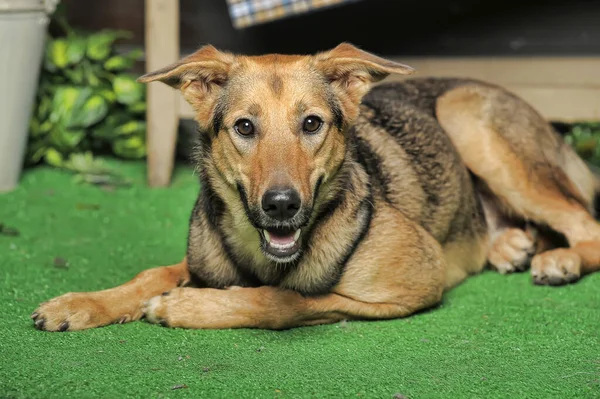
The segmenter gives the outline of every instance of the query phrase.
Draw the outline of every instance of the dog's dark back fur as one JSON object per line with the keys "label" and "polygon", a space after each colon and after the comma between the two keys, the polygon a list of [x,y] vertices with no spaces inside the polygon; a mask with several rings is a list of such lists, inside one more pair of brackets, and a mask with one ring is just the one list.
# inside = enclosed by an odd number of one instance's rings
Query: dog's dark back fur
{"label": "dog's dark back fur", "polygon": [[[379,167],[380,174],[370,174],[372,182],[382,187],[385,199],[429,231],[442,244],[452,239],[457,232],[467,233],[470,225],[477,230],[485,228],[483,224],[477,222],[480,218],[469,213],[483,214],[473,189],[470,175],[465,167],[447,135],[439,125],[435,115],[435,101],[448,90],[471,81],[458,79],[412,79],[399,83],[382,84],[374,88],[363,98],[364,113],[369,121],[368,126],[357,125],[359,142],[367,143],[373,139],[369,129],[373,127],[380,127],[393,137],[405,153],[411,168],[415,170],[419,185],[426,196],[419,214],[413,214],[405,207],[412,202],[407,200],[407,195],[414,191],[414,186],[408,186],[402,178],[393,180],[389,178],[390,171]],[[448,214],[455,214],[456,219],[448,225]]]}

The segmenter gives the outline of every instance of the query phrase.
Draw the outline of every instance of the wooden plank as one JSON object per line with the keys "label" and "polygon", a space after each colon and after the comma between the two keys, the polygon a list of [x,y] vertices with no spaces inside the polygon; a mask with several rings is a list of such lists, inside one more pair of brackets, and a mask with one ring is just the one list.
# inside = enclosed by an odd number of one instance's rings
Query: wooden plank
{"label": "wooden plank", "polygon": [[[178,92],[162,83],[155,82],[148,85],[147,97],[148,105],[147,114],[148,182],[150,186],[155,187],[167,186],[170,182],[174,164],[175,150],[179,118],[179,109]],[[146,42],[146,71],[149,72],[160,68],[177,61],[179,57],[179,0],[146,0],[145,38]]]}
{"label": "wooden plank", "polygon": [[468,77],[505,85],[530,85],[581,87],[600,87],[600,57],[458,57],[452,58],[396,58],[397,61],[407,64],[416,68],[417,72],[414,76],[435,76]]}
{"label": "wooden plank", "polygon": [[[482,80],[501,85],[530,103],[546,118],[555,121],[573,122],[587,120],[600,120],[600,57],[578,57],[560,58],[544,57],[522,58],[467,58],[394,58],[398,61],[415,67],[418,72],[411,77],[435,76],[466,77]],[[180,115],[185,118],[194,119],[194,112],[180,95]],[[396,76],[387,78],[384,82],[403,80],[407,77]]]}
{"label": "wooden plank", "polygon": [[179,113],[180,117],[188,119],[195,119],[195,113],[192,107],[187,102],[183,96],[184,95],[179,95]]}
{"label": "wooden plank", "polygon": [[[484,57],[478,58],[467,57],[463,58],[418,58],[396,59],[416,68],[417,72],[413,77],[437,76],[452,77],[464,77],[486,81],[500,85],[527,101],[546,118],[553,121],[572,122],[600,119],[600,61],[600,57],[536,57],[504,58]],[[386,81],[403,80],[407,77],[391,77]]]}
{"label": "wooden plank", "polygon": [[571,123],[576,122],[600,120],[600,88],[560,87],[526,86],[513,86],[509,85],[505,88],[521,97],[533,106],[547,119],[551,121]]}

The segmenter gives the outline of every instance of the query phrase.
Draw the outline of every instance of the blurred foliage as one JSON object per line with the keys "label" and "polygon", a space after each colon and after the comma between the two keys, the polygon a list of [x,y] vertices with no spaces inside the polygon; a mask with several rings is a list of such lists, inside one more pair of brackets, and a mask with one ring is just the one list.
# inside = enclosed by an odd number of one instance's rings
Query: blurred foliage
{"label": "blurred foliage", "polygon": [[100,164],[93,156],[99,154],[111,154],[124,159],[140,159],[146,156],[145,134],[146,130],[145,114],[146,110],[145,86],[134,79],[128,72],[143,53],[138,49],[125,54],[118,54],[115,47],[116,40],[130,38],[129,32],[107,30],[91,33],[76,30],[67,24],[64,15],[64,9],[59,9],[53,17],[53,25],[59,33],[47,38],[43,67],[40,76],[35,108],[31,119],[27,158],[27,165],[44,163],[78,173],[80,180],[91,182],[105,181],[109,183],[119,184],[118,177]]}
{"label": "blurred foliage", "polygon": [[600,122],[577,123],[571,127],[570,131],[565,134],[565,141],[572,146],[579,155],[586,161],[597,168],[600,167]]}

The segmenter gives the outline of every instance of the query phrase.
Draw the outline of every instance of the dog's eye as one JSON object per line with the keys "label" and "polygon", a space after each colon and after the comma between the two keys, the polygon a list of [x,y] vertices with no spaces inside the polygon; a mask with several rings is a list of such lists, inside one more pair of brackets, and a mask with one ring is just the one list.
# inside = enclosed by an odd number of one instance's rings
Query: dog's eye
{"label": "dog's eye", "polygon": [[306,133],[314,133],[320,129],[323,123],[323,122],[319,117],[312,115],[307,117],[306,117],[303,123],[303,131]]}
{"label": "dog's eye", "polygon": [[239,120],[235,123],[234,128],[238,134],[245,136],[253,135],[254,131],[254,127],[251,121],[247,119],[242,119],[240,120]]}

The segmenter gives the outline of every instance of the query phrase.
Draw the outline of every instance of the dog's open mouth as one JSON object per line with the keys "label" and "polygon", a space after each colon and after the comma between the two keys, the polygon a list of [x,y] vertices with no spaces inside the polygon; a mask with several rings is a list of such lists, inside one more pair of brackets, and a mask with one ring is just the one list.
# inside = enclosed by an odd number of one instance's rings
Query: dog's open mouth
{"label": "dog's open mouth", "polygon": [[300,250],[301,232],[300,228],[295,230],[291,229],[270,228],[270,229],[261,229],[261,235],[263,239],[263,247],[266,253],[272,257],[277,261],[283,262],[292,260],[294,256]]}

